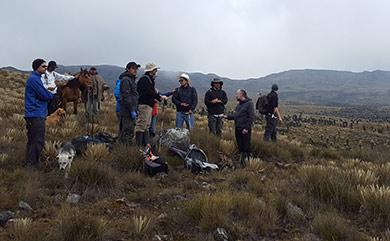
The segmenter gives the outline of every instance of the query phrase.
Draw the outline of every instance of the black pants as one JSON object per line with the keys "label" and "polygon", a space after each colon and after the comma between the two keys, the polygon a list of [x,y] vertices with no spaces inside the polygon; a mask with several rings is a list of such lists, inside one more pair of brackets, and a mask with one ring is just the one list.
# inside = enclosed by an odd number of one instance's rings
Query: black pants
{"label": "black pants", "polygon": [[238,147],[239,152],[242,154],[248,154],[248,156],[251,152],[251,129],[247,129],[249,133],[245,134],[242,133],[243,129],[241,128],[236,128],[235,131],[235,135]]}
{"label": "black pants", "polygon": [[119,141],[124,144],[131,144],[133,143],[134,133],[135,124],[131,117],[121,116],[119,130]]}
{"label": "black pants", "polygon": [[223,126],[223,118],[221,117],[215,117],[214,115],[210,114],[208,116],[208,125],[210,133],[212,133],[219,136],[221,135]]}
{"label": "black pants", "polygon": [[276,126],[277,128],[278,119],[275,117],[271,117],[273,116],[269,114],[265,116],[266,118],[266,125],[264,135],[264,141],[269,141],[270,139],[274,142],[278,141],[277,140],[277,131]]}
{"label": "black pants", "polygon": [[48,115],[49,115],[55,112],[59,107],[59,105],[60,103],[58,94],[54,94],[52,99],[48,102]]}
{"label": "black pants", "polygon": [[40,156],[44,146],[45,142],[45,118],[25,118],[26,122],[27,136],[26,157],[25,161],[26,166],[34,166],[36,167],[39,163]]}

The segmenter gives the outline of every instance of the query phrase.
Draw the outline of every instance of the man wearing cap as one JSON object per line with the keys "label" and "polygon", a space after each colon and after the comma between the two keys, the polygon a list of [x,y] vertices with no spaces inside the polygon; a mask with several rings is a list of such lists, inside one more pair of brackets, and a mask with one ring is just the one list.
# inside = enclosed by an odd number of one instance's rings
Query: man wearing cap
{"label": "man wearing cap", "polygon": [[39,159],[45,142],[45,120],[47,116],[47,106],[49,101],[53,98],[53,94],[48,91],[43,85],[41,77],[46,71],[47,65],[44,59],[35,59],[32,64],[33,71],[26,82],[25,91],[25,115],[27,134],[26,156],[25,163],[27,167],[37,167],[39,163]]}
{"label": "man wearing cap", "polygon": [[135,129],[136,133],[136,144],[139,146],[145,146],[149,141],[149,127],[151,122],[153,107],[156,101],[166,100],[167,96],[163,96],[158,93],[155,87],[155,80],[157,76],[157,72],[159,68],[154,64],[151,63],[146,65],[144,74],[139,80],[137,84],[137,92],[139,93],[138,104],[138,116]]}
{"label": "man wearing cap", "polygon": [[194,112],[196,108],[198,100],[196,89],[190,85],[190,79],[187,73],[182,73],[179,78],[180,87],[175,89],[174,93],[172,97],[172,101],[176,106],[177,113],[176,114],[176,128],[182,128],[185,122],[189,130],[193,129],[195,124]]}
{"label": "man wearing cap", "polygon": [[119,113],[120,117],[119,130],[119,141],[124,144],[133,144],[135,122],[137,115],[136,110],[137,112],[138,98],[139,96],[137,90],[136,77],[138,68],[141,66],[134,62],[129,62],[126,66],[126,71],[119,76],[120,83],[119,98]]}
{"label": "man wearing cap", "polygon": [[266,120],[266,125],[264,135],[264,141],[269,141],[270,139],[274,142],[278,141],[277,140],[277,129],[276,129],[278,121],[282,122],[283,121],[278,106],[278,95],[277,93],[278,89],[278,85],[274,84],[273,84],[271,88],[271,92],[267,95],[268,102],[267,107],[267,112],[265,116]]}
{"label": "man wearing cap", "polygon": [[56,72],[55,69],[58,68],[56,62],[54,61],[50,61],[47,68],[46,72],[42,75],[42,81],[44,86],[49,92],[53,94],[53,98],[48,104],[48,115],[52,114],[54,112],[58,109],[59,105],[59,98],[57,92],[57,87],[56,83],[61,82],[66,82],[75,78],[74,76],[70,75],[63,75]]}
{"label": "man wearing cap", "polygon": [[208,124],[210,133],[220,136],[222,132],[223,124],[223,118],[225,110],[225,105],[227,104],[228,100],[226,93],[222,88],[223,83],[219,78],[214,78],[211,83],[211,89],[206,92],[204,100],[208,113]]}

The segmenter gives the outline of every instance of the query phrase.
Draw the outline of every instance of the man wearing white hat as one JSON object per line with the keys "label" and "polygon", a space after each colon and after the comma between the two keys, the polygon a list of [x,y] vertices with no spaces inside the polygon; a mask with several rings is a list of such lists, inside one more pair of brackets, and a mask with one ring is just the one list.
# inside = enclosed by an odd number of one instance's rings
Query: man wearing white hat
{"label": "man wearing white hat", "polygon": [[160,95],[156,90],[155,85],[155,79],[157,75],[158,67],[154,64],[147,64],[145,68],[145,73],[139,80],[137,84],[137,91],[139,95],[138,104],[138,117],[136,123],[135,129],[136,139],[136,144],[139,146],[145,146],[148,142],[149,135],[148,131],[151,120],[153,107],[156,101],[166,100],[168,97]]}
{"label": "man wearing white hat", "polygon": [[179,78],[180,87],[175,89],[172,99],[172,101],[176,106],[177,113],[176,114],[176,128],[182,128],[185,122],[187,127],[190,131],[194,126],[194,112],[198,102],[198,99],[196,89],[190,85],[190,79],[187,73],[182,73]]}

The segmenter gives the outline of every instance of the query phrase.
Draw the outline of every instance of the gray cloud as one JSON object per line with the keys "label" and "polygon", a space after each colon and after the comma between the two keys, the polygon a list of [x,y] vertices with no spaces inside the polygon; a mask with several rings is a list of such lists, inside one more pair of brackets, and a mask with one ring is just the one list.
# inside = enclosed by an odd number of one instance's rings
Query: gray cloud
{"label": "gray cloud", "polygon": [[211,1],[203,0],[192,1],[174,0],[155,1],[157,0],[118,0],[102,1],[86,0],[82,1],[70,0],[65,1],[53,0],[1,0],[0,5],[0,66],[10,65],[29,70],[32,59],[39,56],[49,59],[54,59],[61,64],[113,64],[122,66],[130,60],[135,60],[141,63],[154,62],[160,65],[163,69],[208,72],[212,72],[229,77],[238,78],[256,77],[288,69],[303,68],[339,69],[357,71],[379,69],[390,69],[390,16],[388,12],[390,1],[384,0],[328,0],[324,1],[302,0],[215,0]]}

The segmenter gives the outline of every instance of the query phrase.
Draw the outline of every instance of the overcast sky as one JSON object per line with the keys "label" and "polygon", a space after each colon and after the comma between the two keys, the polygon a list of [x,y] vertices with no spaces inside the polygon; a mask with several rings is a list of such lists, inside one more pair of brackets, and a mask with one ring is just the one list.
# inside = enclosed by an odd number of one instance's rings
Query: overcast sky
{"label": "overcast sky", "polygon": [[87,64],[109,64],[123,66],[131,59],[143,64],[153,62],[167,70],[199,71],[234,78],[258,77],[272,73],[290,69],[315,68],[360,71],[381,69],[390,71],[390,0],[191,0],[106,0],[0,0],[0,66],[13,66],[24,69],[30,69],[31,61],[38,56],[48,60],[55,59],[57,63],[66,65]]}

